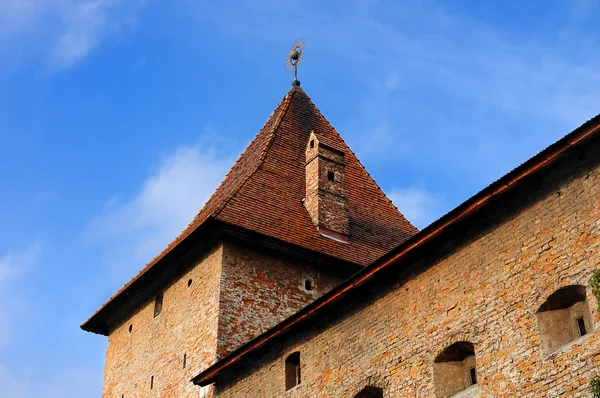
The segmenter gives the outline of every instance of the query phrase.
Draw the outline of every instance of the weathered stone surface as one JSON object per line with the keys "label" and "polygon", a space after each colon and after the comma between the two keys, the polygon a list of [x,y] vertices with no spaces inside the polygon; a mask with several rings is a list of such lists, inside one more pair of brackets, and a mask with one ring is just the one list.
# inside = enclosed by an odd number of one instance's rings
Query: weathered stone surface
{"label": "weathered stone surface", "polygon": [[[198,397],[198,389],[189,380],[221,357],[305,306],[342,281],[348,274],[326,272],[314,264],[239,242],[224,241],[200,259],[195,266],[163,290],[163,305],[161,314],[154,318],[154,299],[109,333],[109,347],[107,351],[103,397]],[[311,291],[305,288],[305,280],[311,281]],[[208,388],[203,394],[207,397],[211,395]],[[184,354],[186,358],[186,367],[182,368]],[[152,390],[149,382],[154,375]]]}
{"label": "weathered stone surface", "polygon": [[[434,397],[433,360],[446,347],[458,341],[473,342],[476,356],[478,386],[464,392],[466,396],[495,397],[560,397],[589,396],[588,381],[600,373],[600,339],[597,329],[600,316],[596,311],[598,304],[589,287],[589,278],[600,262],[600,148],[595,145],[560,162],[545,172],[543,178],[522,184],[504,201],[491,204],[481,211],[452,239],[439,240],[408,260],[362,291],[363,296],[341,302],[331,316],[294,331],[257,352],[220,376],[216,384],[216,397],[352,397],[368,385],[383,388],[385,397]],[[535,313],[552,293],[570,284],[587,286],[586,296],[593,318],[593,331],[547,355],[543,352]],[[302,382],[284,394],[284,359],[294,351],[300,351]]]}
{"label": "weathered stone surface", "polygon": [[[219,245],[206,254],[192,269],[164,290],[163,306],[161,314],[154,318],[154,298],[123,323],[109,333],[109,345],[106,356],[103,397],[198,397],[198,388],[191,385],[189,381],[198,371],[212,363],[216,358],[218,314],[223,246]],[[186,369],[183,368],[183,357],[186,353]],[[152,391],[149,382],[154,375]],[[131,324],[132,331],[128,332]],[[192,282],[188,288],[190,278]]]}

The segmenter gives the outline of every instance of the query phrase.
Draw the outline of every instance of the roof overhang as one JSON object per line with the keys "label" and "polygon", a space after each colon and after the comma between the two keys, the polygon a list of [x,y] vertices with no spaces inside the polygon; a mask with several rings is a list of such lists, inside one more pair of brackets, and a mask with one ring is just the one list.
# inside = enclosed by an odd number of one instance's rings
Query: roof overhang
{"label": "roof overhang", "polygon": [[348,295],[383,271],[387,269],[435,238],[440,236],[462,221],[467,221],[469,217],[496,198],[506,193],[515,187],[522,181],[539,174],[559,159],[568,151],[575,147],[582,146],[600,131],[600,115],[598,115],[507,174],[470,198],[410,238],[395,249],[359,272],[306,307],[224,357],[203,371],[191,380],[194,384],[204,386],[214,383],[225,371],[271,341],[325,312],[337,302]]}
{"label": "roof overhang", "polygon": [[252,231],[220,221],[210,217],[199,227],[170,250],[166,255],[150,266],[146,267],[128,283],[124,286],[87,320],[80,326],[83,330],[107,336],[111,328],[118,324],[150,298],[154,296],[168,284],[189,269],[201,255],[218,243],[227,240],[235,240],[241,242],[251,242],[254,247],[260,247],[283,253],[319,266],[330,273],[348,276],[360,270],[362,266],[316,252]]}

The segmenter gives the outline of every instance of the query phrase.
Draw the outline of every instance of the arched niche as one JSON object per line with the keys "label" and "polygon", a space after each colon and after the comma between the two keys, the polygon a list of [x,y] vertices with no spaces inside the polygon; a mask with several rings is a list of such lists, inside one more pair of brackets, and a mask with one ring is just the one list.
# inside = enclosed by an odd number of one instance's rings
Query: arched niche
{"label": "arched niche", "polygon": [[468,388],[477,384],[477,374],[474,345],[469,342],[461,341],[453,344],[444,349],[434,360],[434,376],[435,396],[443,398],[450,397]]}
{"label": "arched niche", "polygon": [[593,322],[587,299],[585,286],[580,285],[571,285],[562,288],[551,294],[539,308],[536,313],[540,341],[543,353],[546,355],[551,353],[574,340],[593,331]]}

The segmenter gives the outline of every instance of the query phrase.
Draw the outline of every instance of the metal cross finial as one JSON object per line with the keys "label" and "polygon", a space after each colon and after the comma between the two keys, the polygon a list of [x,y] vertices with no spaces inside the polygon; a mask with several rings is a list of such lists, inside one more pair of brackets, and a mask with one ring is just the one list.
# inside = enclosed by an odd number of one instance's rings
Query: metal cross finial
{"label": "metal cross finial", "polygon": [[289,72],[293,71],[294,75],[294,80],[292,84],[294,86],[299,86],[300,84],[297,78],[297,69],[302,57],[305,44],[304,39],[297,39],[293,44],[292,48],[289,53],[286,59],[286,68]]}

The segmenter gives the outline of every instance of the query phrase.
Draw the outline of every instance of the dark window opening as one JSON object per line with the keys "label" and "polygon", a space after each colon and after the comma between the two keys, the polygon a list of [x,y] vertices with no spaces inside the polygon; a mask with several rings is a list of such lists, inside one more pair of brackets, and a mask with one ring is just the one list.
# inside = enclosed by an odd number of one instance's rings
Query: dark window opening
{"label": "dark window opening", "polygon": [[469,370],[471,383],[472,385],[477,384],[477,376],[475,368],[472,368]]}
{"label": "dark window opening", "polygon": [[161,293],[157,295],[155,299],[154,312],[154,317],[156,317],[162,312],[163,302],[163,294],[161,291]]}
{"label": "dark window opening", "polygon": [[585,318],[581,317],[577,319],[578,328],[579,330],[580,336],[584,336],[587,333],[585,325],[584,319]]}
{"label": "dark window opening", "polygon": [[310,280],[305,280],[305,290],[309,291],[313,290],[314,286],[313,287],[313,282]]}
{"label": "dark window opening", "polygon": [[153,389],[154,376],[151,376],[150,385],[150,389]]}
{"label": "dark window opening", "polygon": [[285,377],[286,391],[292,388],[301,383],[300,364],[300,352],[295,352],[287,357],[285,363]]}
{"label": "dark window opening", "polygon": [[314,144],[314,139],[310,141],[310,148],[314,148],[315,142]]}
{"label": "dark window opening", "polygon": [[434,375],[435,397],[449,397],[454,395],[459,392],[477,384],[477,377],[475,356],[475,352],[473,344],[469,342],[456,342],[445,349],[434,359]]}
{"label": "dark window opening", "polygon": [[378,387],[368,386],[367,386],[354,396],[354,398],[383,398],[383,389]]}
{"label": "dark window opening", "polygon": [[187,283],[187,285],[189,288],[192,284],[192,279],[189,279]]}
{"label": "dark window opening", "polygon": [[328,171],[327,173],[327,177],[329,181],[334,181],[334,172],[332,171]]}
{"label": "dark window opening", "polygon": [[183,368],[185,369],[186,366],[187,354],[184,354],[183,359]]}
{"label": "dark window opening", "polygon": [[129,333],[133,332],[132,331],[133,326],[131,323],[129,326]]}
{"label": "dark window opening", "polygon": [[550,295],[547,299],[539,308],[536,315],[541,346],[543,354],[547,355],[566,345],[579,337],[588,333],[588,326],[593,325],[592,317],[587,300],[585,287],[581,285],[572,285],[561,288]]}

